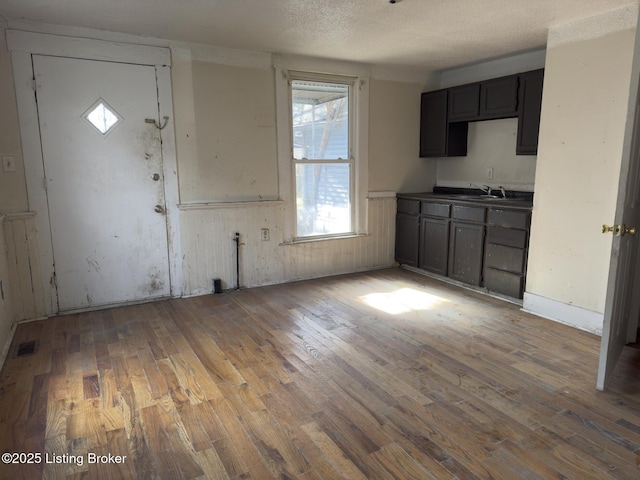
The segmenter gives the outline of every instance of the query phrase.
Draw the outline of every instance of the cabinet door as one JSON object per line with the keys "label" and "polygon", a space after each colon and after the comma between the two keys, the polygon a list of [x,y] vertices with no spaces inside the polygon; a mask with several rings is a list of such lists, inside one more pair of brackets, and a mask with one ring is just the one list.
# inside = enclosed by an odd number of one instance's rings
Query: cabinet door
{"label": "cabinet door", "polygon": [[420,157],[442,157],[447,155],[447,95],[448,93],[445,89],[440,91],[423,93],[421,97],[420,149]]}
{"label": "cabinet door", "polygon": [[419,239],[419,216],[402,213],[397,213],[396,218],[396,234],[395,257],[397,262],[403,264],[411,266],[417,266],[418,261]]}
{"label": "cabinet door", "polygon": [[540,119],[543,85],[543,78],[544,70],[538,70],[529,72],[520,75],[518,125],[516,154],[523,155],[537,155],[538,138]]}
{"label": "cabinet door", "polygon": [[490,119],[514,117],[517,115],[518,76],[516,75],[486,81],[481,83],[480,107],[480,111],[479,115],[481,119]]}
{"label": "cabinet door", "polygon": [[426,270],[446,276],[448,264],[449,234],[449,220],[436,218],[422,217],[420,223],[419,267]]}
{"label": "cabinet door", "polygon": [[449,264],[449,269],[448,276],[456,280],[474,285],[480,285],[482,280],[482,270],[484,234],[485,228],[483,224],[475,224],[463,223],[456,221],[452,221],[450,231]]}
{"label": "cabinet door", "polygon": [[448,118],[449,122],[478,120],[479,112],[480,84],[476,83],[453,88],[449,89]]}

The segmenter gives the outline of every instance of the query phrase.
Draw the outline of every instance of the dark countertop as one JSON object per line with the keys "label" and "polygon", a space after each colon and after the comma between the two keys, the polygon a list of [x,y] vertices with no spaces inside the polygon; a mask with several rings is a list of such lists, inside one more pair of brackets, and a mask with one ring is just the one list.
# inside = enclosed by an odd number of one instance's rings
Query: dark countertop
{"label": "dark countertop", "polygon": [[[507,198],[494,198],[488,197],[481,192],[472,190],[465,192],[429,192],[407,193],[398,193],[396,197],[401,198],[417,200],[429,200],[433,201],[442,200],[459,204],[493,207],[504,207],[512,209],[518,209],[531,210],[533,205],[533,194],[529,192],[507,192]],[[453,190],[465,190],[463,189],[450,189]]]}

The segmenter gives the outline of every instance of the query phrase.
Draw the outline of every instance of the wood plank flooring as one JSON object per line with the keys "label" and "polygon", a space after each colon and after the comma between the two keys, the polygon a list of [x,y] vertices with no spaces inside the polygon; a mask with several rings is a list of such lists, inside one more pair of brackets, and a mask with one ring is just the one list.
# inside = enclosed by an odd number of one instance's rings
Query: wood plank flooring
{"label": "wood plank flooring", "polygon": [[520,312],[518,307],[399,269],[393,269],[66,316],[18,326],[13,345],[36,339],[38,348],[36,354],[8,358],[0,374],[0,452],[40,453],[40,461],[28,464],[0,464],[0,478],[14,479],[332,479],[640,479],[640,349],[626,349],[606,393],[595,391],[599,337]]}

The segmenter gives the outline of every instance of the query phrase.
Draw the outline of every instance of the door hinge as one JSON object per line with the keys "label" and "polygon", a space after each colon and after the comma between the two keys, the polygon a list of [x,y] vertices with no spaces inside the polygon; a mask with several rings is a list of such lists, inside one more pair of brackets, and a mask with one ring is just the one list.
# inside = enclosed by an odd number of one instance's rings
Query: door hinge
{"label": "door hinge", "polygon": [[48,189],[48,181],[47,177],[43,177],[43,187],[46,192]]}

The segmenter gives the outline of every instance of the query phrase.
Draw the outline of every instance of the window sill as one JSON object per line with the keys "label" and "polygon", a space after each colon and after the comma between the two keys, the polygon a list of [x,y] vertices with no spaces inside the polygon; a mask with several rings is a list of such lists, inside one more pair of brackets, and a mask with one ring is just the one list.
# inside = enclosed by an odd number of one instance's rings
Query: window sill
{"label": "window sill", "polygon": [[370,237],[370,234],[357,234],[348,234],[332,236],[313,237],[305,238],[298,238],[290,241],[286,241],[279,244],[281,246],[286,246],[326,241],[335,240],[340,240],[356,238],[361,238]]}

